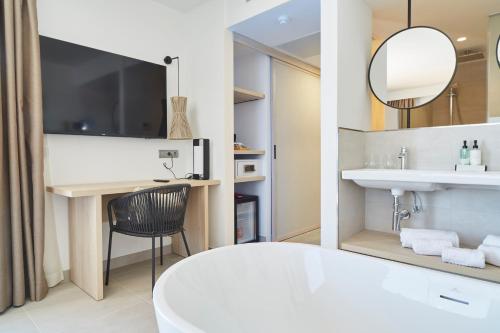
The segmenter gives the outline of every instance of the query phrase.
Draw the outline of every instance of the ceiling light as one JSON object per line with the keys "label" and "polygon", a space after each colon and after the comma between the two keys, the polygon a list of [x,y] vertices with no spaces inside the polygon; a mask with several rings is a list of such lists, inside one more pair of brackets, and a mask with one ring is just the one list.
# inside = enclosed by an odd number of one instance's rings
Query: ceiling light
{"label": "ceiling light", "polygon": [[463,37],[456,38],[458,39],[455,41],[459,42],[463,42],[467,40],[467,37],[463,36]]}
{"label": "ceiling light", "polygon": [[282,15],[278,17],[279,24],[285,24],[289,23],[290,19],[288,15]]}

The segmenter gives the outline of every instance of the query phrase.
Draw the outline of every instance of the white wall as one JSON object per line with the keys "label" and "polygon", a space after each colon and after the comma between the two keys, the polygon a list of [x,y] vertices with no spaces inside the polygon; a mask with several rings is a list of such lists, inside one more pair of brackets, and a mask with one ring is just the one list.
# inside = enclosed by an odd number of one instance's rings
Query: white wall
{"label": "white wall", "polygon": [[322,246],[329,248],[337,248],[338,236],[338,127],[344,127],[363,130],[368,130],[371,126],[371,106],[367,78],[367,74],[371,53],[372,36],[371,11],[363,0],[322,0],[321,5],[321,105],[321,160],[322,175],[321,204]]}
{"label": "white wall", "polygon": [[338,33],[339,29],[338,24],[338,20],[339,12],[337,0],[322,0],[321,3],[321,246],[332,249],[337,249],[338,229],[338,128],[338,121],[337,117],[338,111],[338,105],[337,103],[339,94],[337,77],[338,73],[338,46],[339,38]]}
{"label": "white wall", "polygon": [[[339,127],[364,130],[369,130],[371,127],[371,105],[370,98],[368,93],[369,89],[367,77],[368,68],[371,57],[372,33],[372,15],[371,10],[363,0],[351,0],[347,1],[337,0],[333,2],[338,4],[338,48],[338,123]],[[326,61],[332,61],[331,58]]]}
{"label": "white wall", "polygon": [[209,197],[210,201],[210,247],[217,247],[234,243],[234,208],[233,135],[234,131],[233,108],[233,46],[232,33],[226,30],[224,23],[225,13],[224,0],[211,0],[187,13],[183,28],[179,34],[185,41],[189,41],[187,51],[189,60],[189,78],[191,89],[191,94],[196,97],[193,106],[196,111],[196,119],[192,122],[193,128],[198,135],[202,137],[211,138],[211,178],[220,179],[222,184],[212,189]]}
{"label": "white wall", "polygon": [[235,189],[237,193],[259,195],[259,234],[268,241],[271,239],[271,222],[272,218],[271,201],[271,158],[272,154],[271,139],[271,63],[270,57],[240,44],[235,44],[234,82],[235,86],[261,92],[267,95],[265,99],[247,103],[236,104],[234,109],[235,119],[235,130],[238,142],[242,142],[254,149],[265,149],[267,154],[257,157],[263,164],[263,173],[266,177],[266,181],[236,184]]}
{"label": "white wall", "polygon": [[[232,151],[232,119],[227,119],[228,108],[232,107],[227,95],[227,73],[225,69],[227,42],[231,37],[224,29],[224,0],[213,0],[191,13],[182,14],[151,0],[65,0],[38,0],[39,34],[159,64],[163,64],[163,59],[166,55],[179,56],[181,60],[181,93],[188,96],[188,112],[194,136],[211,139],[212,178],[221,179],[222,185],[210,193],[211,225],[215,232],[222,228],[222,236],[215,234],[215,245],[227,244],[227,225],[232,225],[231,208],[226,209],[226,204],[232,197],[232,185],[225,151]],[[180,149],[180,158],[175,161],[175,171],[179,176],[191,171],[192,161],[191,142],[121,138],[108,138],[58,135],[45,135],[47,184],[63,184],[161,178],[172,177],[161,165],[162,160],[158,160],[158,149]],[[63,269],[69,269],[68,247],[67,199],[48,194],[47,217],[55,219]],[[149,249],[150,241],[118,235],[113,243],[113,257]],[[168,96],[176,94],[177,86],[176,65],[168,68]],[[103,237],[106,246],[108,227],[105,223]]]}

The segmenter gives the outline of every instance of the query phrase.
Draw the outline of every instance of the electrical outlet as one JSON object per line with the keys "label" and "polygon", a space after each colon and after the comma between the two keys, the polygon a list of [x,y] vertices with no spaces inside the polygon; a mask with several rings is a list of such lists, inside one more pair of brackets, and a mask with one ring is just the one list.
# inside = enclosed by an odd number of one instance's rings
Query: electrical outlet
{"label": "electrical outlet", "polygon": [[159,150],[159,158],[177,158],[179,157],[179,153],[178,150]]}

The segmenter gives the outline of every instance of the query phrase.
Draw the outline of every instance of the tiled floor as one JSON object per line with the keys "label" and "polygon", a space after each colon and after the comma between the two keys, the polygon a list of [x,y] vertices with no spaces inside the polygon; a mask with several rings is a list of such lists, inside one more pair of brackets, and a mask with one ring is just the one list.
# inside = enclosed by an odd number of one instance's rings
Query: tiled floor
{"label": "tiled floor", "polygon": [[[78,333],[83,332],[102,333],[115,332],[119,333],[136,332],[144,333],[157,332],[151,293],[151,271],[150,260],[111,271],[109,287],[105,287],[105,299],[101,301],[95,301],[73,284],[68,282],[51,289],[47,298],[40,302],[31,302],[22,307],[10,309],[0,317],[0,333]],[[320,228],[287,240],[287,242],[296,242],[320,245]],[[176,255],[169,255],[164,257],[164,266],[157,264],[156,269],[158,277],[167,268],[183,258]]]}
{"label": "tiled floor", "polygon": [[319,228],[303,234],[297,236],[286,240],[283,242],[307,243],[306,244],[320,245],[321,235],[321,229]]}
{"label": "tiled floor", "polygon": [[[22,307],[8,310],[5,314],[0,315],[0,333],[44,333],[115,332],[123,333],[132,332],[138,332],[142,333],[157,332],[151,293],[151,270],[150,261],[128,266],[111,271],[109,286],[105,288],[105,299],[97,302],[92,299],[72,283],[64,283],[50,290],[49,295],[43,301],[29,303]],[[167,268],[182,258],[173,254],[164,257],[164,266],[156,265],[158,276]]]}

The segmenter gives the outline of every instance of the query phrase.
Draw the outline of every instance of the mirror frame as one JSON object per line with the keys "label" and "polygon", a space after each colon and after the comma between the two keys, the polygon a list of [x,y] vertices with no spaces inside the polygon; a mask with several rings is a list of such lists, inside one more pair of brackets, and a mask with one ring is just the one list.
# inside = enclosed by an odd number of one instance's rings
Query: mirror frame
{"label": "mirror frame", "polygon": [[440,93],[436,95],[433,99],[423,104],[413,107],[409,108],[405,108],[402,110],[410,110],[420,108],[425,106],[433,102],[443,94],[448,88],[452,82],[455,77],[458,67],[458,54],[455,46],[451,38],[447,34],[440,30],[436,28],[428,26],[414,26],[397,31],[390,36],[378,47],[376,51],[371,58],[370,63],[368,69],[368,83],[371,91],[373,95],[377,100],[386,106],[397,109],[381,100],[377,95],[374,90],[370,79],[370,75],[373,62],[378,53],[382,48],[390,39],[399,34],[409,30],[420,28],[425,28],[434,30],[439,32],[445,36],[450,42],[454,50],[455,56],[455,67],[452,75],[448,83]]}
{"label": "mirror frame", "polygon": [[497,60],[497,63],[500,69],[500,55],[499,51],[500,45],[500,34],[497,40],[495,52]]}

